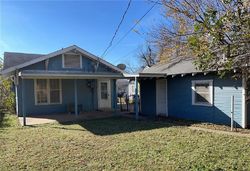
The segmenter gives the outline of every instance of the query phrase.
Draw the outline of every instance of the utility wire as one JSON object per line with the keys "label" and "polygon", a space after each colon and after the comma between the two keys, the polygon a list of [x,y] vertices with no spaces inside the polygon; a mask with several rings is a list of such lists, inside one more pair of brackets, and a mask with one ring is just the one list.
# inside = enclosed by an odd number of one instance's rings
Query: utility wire
{"label": "utility wire", "polygon": [[117,27],[113,36],[109,44],[105,50],[102,54],[101,57],[103,57],[110,47],[111,47],[114,40],[116,36],[118,31],[119,31],[121,25],[126,15],[131,4],[131,1],[133,0],[129,0],[127,7],[122,17],[120,22]]}
{"label": "utility wire", "polygon": [[111,50],[106,52],[107,53],[102,54],[105,56],[109,53],[115,48],[116,48],[119,43],[125,38],[126,38],[127,35],[132,31],[133,31],[133,30],[141,21],[153,8],[157,5],[160,0],[159,0],[155,2],[154,3],[146,12],[132,27],[127,31],[129,32],[125,32],[127,33],[120,39],[119,40]]}

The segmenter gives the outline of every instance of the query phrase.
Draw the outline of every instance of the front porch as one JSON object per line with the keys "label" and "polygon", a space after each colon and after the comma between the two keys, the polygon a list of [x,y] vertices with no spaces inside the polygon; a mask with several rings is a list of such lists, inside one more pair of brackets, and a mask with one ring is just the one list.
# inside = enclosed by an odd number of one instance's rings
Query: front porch
{"label": "front porch", "polygon": [[[76,122],[86,120],[99,119],[111,117],[117,115],[119,115],[115,112],[106,112],[97,111],[93,112],[87,112],[81,113],[77,115],[64,113],[65,114],[56,114],[42,115],[38,115],[26,117],[26,125],[34,125],[52,123],[59,123]],[[22,126],[23,126],[24,122],[24,118],[23,117],[19,117],[19,121]]]}

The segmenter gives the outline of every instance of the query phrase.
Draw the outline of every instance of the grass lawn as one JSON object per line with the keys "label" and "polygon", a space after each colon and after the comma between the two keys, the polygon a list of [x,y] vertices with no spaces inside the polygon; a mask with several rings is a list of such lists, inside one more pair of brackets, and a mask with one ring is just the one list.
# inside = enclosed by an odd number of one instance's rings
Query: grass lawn
{"label": "grass lawn", "polygon": [[250,139],[248,138],[231,136],[192,130],[186,126],[177,124],[171,121],[136,121],[128,118],[116,117],[105,119],[101,119],[68,124],[52,124],[28,127],[23,128],[17,125],[15,117],[7,115],[5,120],[9,124],[2,124],[0,131],[0,170],[20,170],[24,169],[33,170],[39,170],[43,169],[48,170],[58,169],[63,170],[67,169],[74,170],[168,170],[250,170]]}

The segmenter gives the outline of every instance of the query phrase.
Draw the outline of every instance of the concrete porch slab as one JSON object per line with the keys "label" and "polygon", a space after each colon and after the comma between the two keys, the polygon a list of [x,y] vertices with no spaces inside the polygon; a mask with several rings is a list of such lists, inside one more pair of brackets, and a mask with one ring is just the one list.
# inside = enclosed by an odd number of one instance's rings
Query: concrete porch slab
{"label": "concrete porch slab", "polygon": [[[115,115],[115,112],[85,112],[87,113],[82,113],[76,116],[77,115],[71,114],[57,114],[43,115],[39,115],[30,117],[26,117],[26,125],[34,125],[52,123],[63,123],[73,121],[89,120],[94,119],[111,117]],[[23,117],[19,117],[19,121],[22,126],[23,126]]]}

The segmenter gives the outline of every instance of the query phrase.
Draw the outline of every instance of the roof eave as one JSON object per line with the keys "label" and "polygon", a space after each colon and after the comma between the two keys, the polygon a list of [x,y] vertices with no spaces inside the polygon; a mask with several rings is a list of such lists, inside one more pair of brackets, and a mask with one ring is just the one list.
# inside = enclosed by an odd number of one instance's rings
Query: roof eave
{"label": "roof eave", "polygon": [[54,78],[71,79],[85,79],[102,78],[112,78],[116,79],[120,78],[124,78],[122,74],[107,74],[103,73],[89,74],[88,73],[84,74],[70,74],[62,73],[64,74],[56,73],[52,73],[54,74],[48,73],[26,73],[20,72],[19,75],[21,78],[26,79],[46,78]]}

